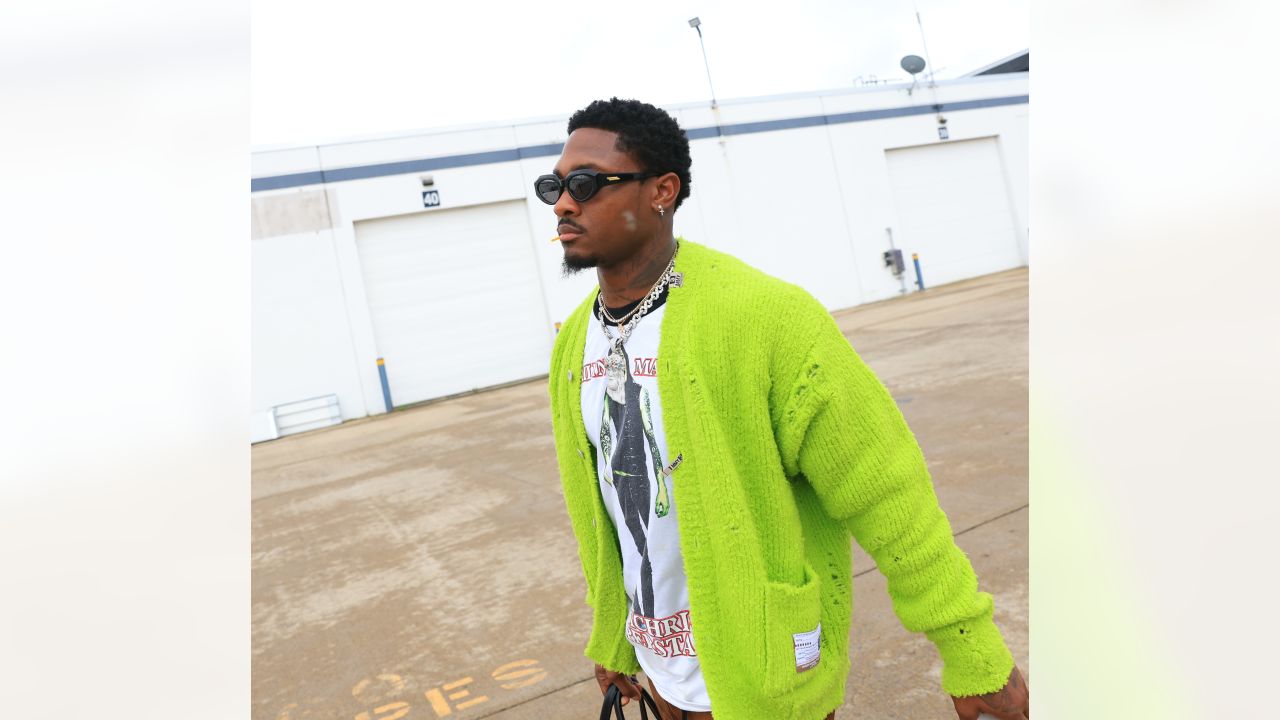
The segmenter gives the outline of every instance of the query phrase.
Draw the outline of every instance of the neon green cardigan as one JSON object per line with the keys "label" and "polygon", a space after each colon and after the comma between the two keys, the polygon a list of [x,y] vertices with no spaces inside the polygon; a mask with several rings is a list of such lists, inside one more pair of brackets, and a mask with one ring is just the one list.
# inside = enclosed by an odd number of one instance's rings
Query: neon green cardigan
{"label": "neon green cardigan", "polygon": [[[684,456],[671,481],[688,584],[692,633],[717,720],[818,719],[842,704],[848,674],[852,584],[850,533],[870,555],[886,578],[895,611],[907,630],[926,633],[943,658],[942,689],[957,696],[987,693],[1002,688],[1014,663],[992,618],[992,596],[978,591],[976,577],[938,504],[921,451],[890,395],[850,346],[825,308],[800,288],[771,277],[723,253],[683,240],[675,265],[684,282],[669,291],[660,339],[658,381],[669,457]],[[617,535],[600,497],[593,450],[581,419],[581,367],[593,293],[566,320],[554,346],[549,385],[556,447],[565,502],[577,542],[594,621],[584,655],[608,669],[635,674],[640,668],[623,629],[628,615]],[[821,622],[819,665],[798,674],[792,635],[814,630]]]}

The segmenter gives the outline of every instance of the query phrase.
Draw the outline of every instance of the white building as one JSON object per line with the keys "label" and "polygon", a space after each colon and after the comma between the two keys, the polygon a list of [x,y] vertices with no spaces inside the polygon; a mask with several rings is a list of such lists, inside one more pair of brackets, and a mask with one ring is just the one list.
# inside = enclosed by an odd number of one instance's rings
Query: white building
{"label": "white building", "polygon": [[[523,122],[495,124],[255,152],[253,156],[252,441],[387,411],[380,359],[395,407],[544,375],[557,326],[595,284],[593,272],[562,279],[554,213],[532,194],[533,178],[550,171],[565,139],[567,116]],[[716,111],[704,104],[665,107],[688,132],[692,154],[692,193],[675,217],[676,234],[727,252],[808,290],[832,310],[893,297],[915,287],[911,255],[918,254],[926,288],[1028,263],[1028,74],[1015,60],[1017,54],[969,76],[911,87],[904,84],[723,101]],[[906,273],[896,277],[883,258],[891,244],[905,254]]]}

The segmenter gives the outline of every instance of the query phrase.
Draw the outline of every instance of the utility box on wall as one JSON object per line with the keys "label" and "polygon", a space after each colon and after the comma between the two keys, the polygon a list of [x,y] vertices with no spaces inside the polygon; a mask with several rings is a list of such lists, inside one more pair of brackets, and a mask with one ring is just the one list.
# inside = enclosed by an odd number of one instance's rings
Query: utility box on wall
{"label": "utility box on wall", "polygon": [[891,249],[884,252],[883,255],[885,266],[891,268],[894,275],[900,275],[905,271],[905,267],[903,259],[902,251],[897,249]]}

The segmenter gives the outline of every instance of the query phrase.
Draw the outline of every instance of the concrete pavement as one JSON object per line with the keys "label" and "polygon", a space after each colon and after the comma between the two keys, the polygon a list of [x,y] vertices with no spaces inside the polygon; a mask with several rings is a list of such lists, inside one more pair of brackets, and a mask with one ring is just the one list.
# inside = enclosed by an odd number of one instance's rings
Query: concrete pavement
{"label": "concrete pavement", "polygon": [[[584,585],[560,491],[553,450],[545,379],[426,405],[253,447],[253,720],[412,720],[495,717],[512,720],[597,717],[600,697],[583,651],[589,624]],[[1027,679],[1027,270],[1022,268],[836,313],[841,329],[892,392],[923,448],[942,504],[985,589],[995,595],[997,621]],[[937,686],[941,665],[930,642],[900,628],[875,566],[855,546],[852,669],[840,718],[955,718],[948,699]]]}

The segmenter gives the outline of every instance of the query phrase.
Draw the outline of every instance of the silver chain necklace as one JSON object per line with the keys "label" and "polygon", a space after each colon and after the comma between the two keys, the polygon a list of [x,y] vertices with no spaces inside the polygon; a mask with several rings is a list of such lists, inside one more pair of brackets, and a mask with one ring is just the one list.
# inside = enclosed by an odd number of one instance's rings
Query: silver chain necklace
{"label": "silver chain necklace", "polygon": [[639,304],[629,312],[620,318],[615,318],[607,311],[609,310],[601,303],[600,308],[605,319],[617,326],[620,327],[629,321],[639,310]]}
{"label": "silver chain necklace", "polygon": [[[650,310],[673,276],[675,260],[679,250],[678,244],[676,250],[667,266],[638,307],[624,317],[625,324],[616,320],[609,315],[605,306],[602,290],[597,297],[598,304],[601,310],[600,325],[605,336],[612,346],[607,363],[607,374],[612,382],[620,383],[625,379],[626,365],[623,346],[638,323]],[[619,335],[616,339],[611,336],[605,318],[618,323]]]}

